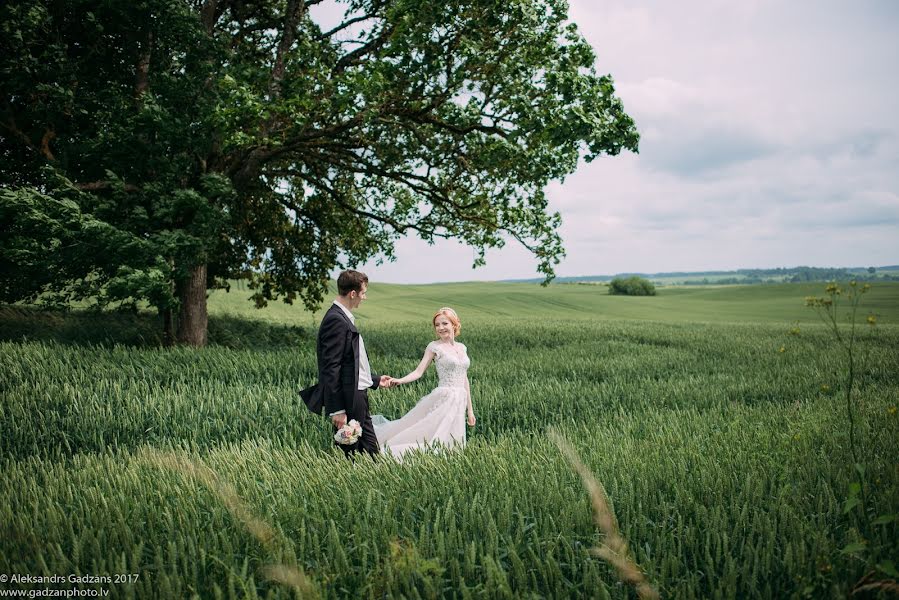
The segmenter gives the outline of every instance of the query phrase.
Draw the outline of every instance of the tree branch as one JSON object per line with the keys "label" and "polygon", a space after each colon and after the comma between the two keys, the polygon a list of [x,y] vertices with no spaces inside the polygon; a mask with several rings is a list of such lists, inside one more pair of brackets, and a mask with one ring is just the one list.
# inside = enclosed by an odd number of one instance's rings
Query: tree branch
{"label": "tree branch", "polygon": [[392,36],[394,29],[392,25],[387,25],[378,35],[362,46],[346,54],[337,61],[333,70],[333,74],[337,74],[343,71],[348,67],[360,63],[362,58],[368,54],[376,51],[382,47],[389,39]]}
{"label": "tree branch", "polygon": [[[112,181],[102,181],[97,181],[85,183],[73,183],[74,187],[82,191],[95,191],[111,189],[119,185]],[[140,188],[132,184],[124,183],[121,187],[127,192],[136,192],[140,191]]]}
{"label": "tree branch", "polygon": [[446,122],[431,114],[426,114],[419,115],[410,115],[416,122],[431,124],[460,135],[465,135],[474,131],[480,131],[485,133],[494,134],[508,140],[510,133],[500,127],[477,124],[473,124],[463,127]]}
{"label": "tree branch", "polygon": [[204,0],[201,10],[201,21],[208,35],[213,35],[214,26],[218,17],[217,11],[218,5],[218,0]]}
{"label": "tree branch", "polygon": [[448,238],[451,234],[438,232],[435,228],[430,228],[422,227],[423,219],[416,224],[400,222],[392,218],[385,215],[364,210],[353,206],[346,202],[341,195],[334,190],[331,186],[327,185],[323,179],[315,178],[314,183],[321,189],[327,192],[329,196],[333,199],[335,203],[345,210],[359,216],[364,217],[389,226],[399,233],[404,233],[409,230],[415,230],[427,236],[435,237]]}
{"label": "tree branch", "polygon": [[330,30],[315,37],[316,42],[326,39],[356,23],[373,18],[377,16],[375,12],[356,17],[351,19],[337,26]]}
{"label": "tree branch", "polygon": [[56,134],[52,126],[49,126],[46,130],[42,138],[41,145],[41,152],[47,159],[51,161],[55,161],[55,157],[49,147],[50,141],[56,137]]}
{"label": "tree branch", "polygon": [[142,50],[139,55],[136,65],[135,84],[134,90],[135,104],[139,110],[142,105],[142,99],[148,88],[149,84],[148,75],[151,56],[153,45],[153,31],[148,29],[144,42]]}
{"label": "tree branch", "polygon": [[[387,171],[369,163],[357,164],[347,162],[331,153],[327,160],[323,160],[316,157],[309,157],[309,162],[316,163],[325,169],[337,167],[355,173],[366,175],[386,178],[401,184],[429,199],[434,206],[439,206],[459,222],[477,223],[486,229],[492,231],[498,230],[507,231],[514,236],[514,233],[499,226],[493,221],[478,217],[471,209],[476,208],[480,204],[476,201],[464,204],[453,200],[447,190],[441,189],[425,178],[411,174]],[[305,180],[312,179],[317,183],[322,183],[328,178],[320,177],[312,177],[298,173],[297,176]],[[410,175],[414,178],[421,180],[422,184],[418,185],[406,179],[405,175]],[[358,156],[352,155],[359,163]],[[358,209],[352,209],[362,214]],[[418,228],[408,226],[405,228]],[[401,228],[400,232],[406,231]]]}
{"label": "tree branch", "polygon": [[286,55],[295,41],[297,26],[305,7],[303,0],[288,0],[285,16],[285,20],[281,39],[278,48],[275,62],[271,77],[271,82],[269,90],[270,98],[273,100],[279,98],[281,94],[281,83],[283,79],[285,71],[285,67]]}
{"label": "tree branch", "polygon": [[8,120],[0,121],[0,126],[1,126],[9,131],[29,148],[36,153],[47,157],[31,140],[29,136],[20,130],[16,126],[14,118],[10,115]]}

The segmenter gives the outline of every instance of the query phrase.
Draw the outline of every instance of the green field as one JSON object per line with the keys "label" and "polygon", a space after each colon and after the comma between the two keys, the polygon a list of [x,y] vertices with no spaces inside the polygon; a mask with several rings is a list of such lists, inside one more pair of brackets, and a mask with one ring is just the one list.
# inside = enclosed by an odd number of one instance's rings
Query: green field
{"label": "green field", "polygon": [[[371,282],[367,300],[358,311],[359,318],[374,322],[423,320],[426,327],[433,312],[441,306],[450,305],[468,319],[510,318],[540,321],[546,319],[619,321],[631,319],[643,321],[721,323],[789,323],[799,321],[817,322],[816,316],[805,307],[804,297],[823,294],[824,283],[737,286],[662,287],[656,297],[635,297],[609,296],[607,286],[566,284],[542,286],[522,283],[471,283],[420,285],[396,285]],[[216,291],[210,296],[210,311],[214,314],[259,319],[279,323],[316,326],[322,314],[313,315],[297,307],[276,302],[261,310],[256,309],[246,300],[250,292],[235,285],[230,292]],[[864,309],[879,315],[885,323],[899,324],[899,283],[875,284],[864,298]]]}
{"label": "green field", "polygon": [[[603,286],[484,283],[401,286],[374,283],[358,317],[375,370],[399,376],[413,369],[430,337],[429,319],[438,306],[452,305],[463,319],[462,337],[473,360],[470,376],[478,422],[463,453],[419,456],[408,462],[348,463],[330,446],[328,425],[301,406],[295,392],[315,377],[314,332],[319,317],[280,303],[258,312],[245,301],[248,291],[215,292],[210,299],[210,347],[200,350],[157,348],[158,325],[153,315],[38,313],[22,307],[0,308],[0,449],[0,573],[42,575],[139,573],[137,582],[107,585],[112,597],[292,597],[292,590],[265,577],[266,565],[285,564],[302,569],[314,597],[411,598],[636,597],[590,549],[601,543],[585,488],[545,433],[550,425],[564,434],[604,485],[635,559],[665,598],[844,598],[863,577],[885,580],[899,555],[899,474],[899,284],[876,284],[864,299],[863,314],[876,313],[879,325],[860,329],[856,434],[865,472],[864,507],[846,504],[858,475],[852,467],[842,385],[844,361],[803,297],[823,292],[823,284],[663,288],[655,298],[608,297]],[[232,506],[184,469],[173,469],[161,452],[211,468],[275,534],[268,544],[251,535]],[[433,371],[414,385],[372,393],[374,411],[398,417],[435,384]]]}

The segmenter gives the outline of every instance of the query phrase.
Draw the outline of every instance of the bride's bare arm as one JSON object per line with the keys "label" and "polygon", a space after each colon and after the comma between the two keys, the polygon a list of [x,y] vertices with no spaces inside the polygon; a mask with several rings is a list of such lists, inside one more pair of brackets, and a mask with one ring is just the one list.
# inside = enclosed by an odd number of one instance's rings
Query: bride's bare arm
{"label": "bride's bare arm", "polygon": [[429,348],[427,348],[422,359],[416,369],[405,376],[401,378],[392,379],[394,384],[403,384],[415,381],[423,375],[435,355],[433,351]]}

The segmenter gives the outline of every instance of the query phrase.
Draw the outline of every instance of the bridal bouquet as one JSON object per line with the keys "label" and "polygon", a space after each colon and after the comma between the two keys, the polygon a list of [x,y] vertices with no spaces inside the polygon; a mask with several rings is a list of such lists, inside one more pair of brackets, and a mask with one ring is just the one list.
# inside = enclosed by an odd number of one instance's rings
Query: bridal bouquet
{"label": "bridal bouquet", "polygon": [[357,420],[353,419],[348,422],[335,433],[334,438],[337,443],[341,445],[351,445],[356,443],[360,438],[362,431],[361,425]]}

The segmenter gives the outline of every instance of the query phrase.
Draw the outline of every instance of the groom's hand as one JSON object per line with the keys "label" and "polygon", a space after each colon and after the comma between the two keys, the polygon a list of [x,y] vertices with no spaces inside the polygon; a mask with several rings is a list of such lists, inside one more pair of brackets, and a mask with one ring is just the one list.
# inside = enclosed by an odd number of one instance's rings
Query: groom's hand
{"label": "groom's hand", "polygon": [[387,389],[394,387],[395,383],[392,377],[388,375],[382,375],[380,381],[380,387]]}
{"label": "groom's hand", "polygon": [[339,414],[332,415],[332,422],[337,429],[341,428],[345,425],[347,421],[347,417],[346,413],[341,413]]}

